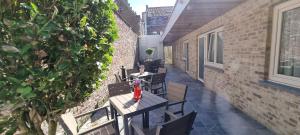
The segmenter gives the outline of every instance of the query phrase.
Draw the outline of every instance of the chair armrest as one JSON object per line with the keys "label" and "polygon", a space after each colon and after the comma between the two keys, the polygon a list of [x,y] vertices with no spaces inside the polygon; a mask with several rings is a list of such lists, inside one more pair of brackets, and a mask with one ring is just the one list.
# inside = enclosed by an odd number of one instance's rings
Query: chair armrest
{"label": "chair armrest", "polygon": [[151,82],[149,81],[147,81],[143,79],[142,82],[144,83],[151,84]]}
{"label": "chair armrest", "polygon": [[159,93],[155,95],[160,96],[164,97],[164,96],[168,94],[166,93]]}
{"label": "chair armrest", "polygon": [[105,107],[98,108],[92,111],[87,112],[80,114],[74,117],[77,118],[78,118],[92,113],[100,110],[108,110],[108,106],[103,106]]}
{"label": "chair armrest", "polygon": [[169,111],[165,111],[165,122],[169,121],[170,120],[174,120],[178,118],[175,114]]}
{"label": "chair armrest", "polygon": [[136,133],[138,134],[136,135],[145,135],[145,133],[136,125],[132,123],[131,126],[134,131],[131,132]]}
{"label": "chair armrest", "polygon": [[106,126],[110,124],[112,124],[116,121],[114,119],[112,120],[110,120],[100,125],[98,125],[94,127],[87,130],[83,131],[77,134],[80,135],[81,135],[89,133],[98,129]]}
{"label": "chair armrest", "polygon": [[180,101],[168,104],[168,106],[171,106],[179,104],[186,102],[185,99],[184,101]]}

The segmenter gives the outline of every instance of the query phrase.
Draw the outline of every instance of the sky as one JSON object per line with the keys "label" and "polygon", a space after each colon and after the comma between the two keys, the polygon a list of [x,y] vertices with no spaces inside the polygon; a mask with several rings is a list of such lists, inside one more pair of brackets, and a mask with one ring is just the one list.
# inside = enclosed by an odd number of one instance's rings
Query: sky
{"label": "sky", "polygon": [[148,5],[150,7],[166,6],[174,6],[176,1],[177,0],[129,0],[127,1],[131,4],[130,5],[137,14],[139,15],[146,10],[146,5]]}

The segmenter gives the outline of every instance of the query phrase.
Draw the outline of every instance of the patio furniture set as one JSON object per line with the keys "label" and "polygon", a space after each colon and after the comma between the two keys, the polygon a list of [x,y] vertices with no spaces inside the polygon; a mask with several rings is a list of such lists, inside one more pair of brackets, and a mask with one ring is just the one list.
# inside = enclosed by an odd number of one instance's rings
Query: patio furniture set
{"label": "patio furniture set", "polygon": [[[127,72],[126,78],[122,78],[118,75],[115,75],[116,79],[116,83],[108,85],[109,102],[111,106],[107,106],[76,116],[71,113],[67,113],[61,116],[60,121],[61,124],[66,133],[72,135],[87,134],[95,132],[102,135],[120,135],[118,121],[118,117],[123,116],[124,134],[127,135],[131,134],[146,135],[135,122],[129,122],[130,119],[138,115],[142,115],[142,124],[144,129],[149,129],[149,112],[159,108],[165,107],[164,118],[165,123],[153,130],[155,135],[188,135],[190,132],[197,113],[193,111],[185,115],[184,112],[184,105],[188,86],[182,84],[173,82],[169,82],[166,85],[165,79],[167,72],[167,68],[150,66],[155,69],[148,70],[147,67],[145,72],[139,72],[142,70],[134,69],[128,69]],[[106,122],[100,125],[96,126],[84,131],[78,132],[76,119],[96,112],[98,111],[102,111],[106,114],[107,120]],[[134,88],[132,87],[134,79],[140,79],[142,83],[141,88],[143,89],[141,98],[137,101],[133,99],[133,92]],[[169,111],[169,106],[180,105],[180,111],[174,112]],[[181,116],[177,116],[176,114],[181,114]]]}

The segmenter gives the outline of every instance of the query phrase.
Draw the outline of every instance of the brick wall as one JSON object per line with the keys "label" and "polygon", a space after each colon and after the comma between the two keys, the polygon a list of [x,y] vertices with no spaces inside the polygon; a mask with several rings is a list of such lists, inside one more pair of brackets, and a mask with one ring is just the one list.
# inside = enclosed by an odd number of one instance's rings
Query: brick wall
{"label": "brick wall", "polygon": [[115,0],[116,5],[117,3],[118,9],[117,14],[119,14],[119,15],[132,29],[135,33],[140,33],[140,16],[136,14],[134,10],[130,6],[128,2],[128,0]]}
{"label": "brick wall", "polygon": [[173,49],[175,65],[184,70],[184,61],[182,61],[182,42],[188,40],[190,45],[189,50],[190,68],[188,72],[189,75],[196,79],[198,74],[197,66],[198,62],[197,53],[198,48],[197,43],[197,36],[222,26],[224,27],[224,67],[223,71],[205,66],[205,86],[221,94],[228,99],[231,103],[244,112],[251,116],[270,129],[281,135],[300,135],[300,97],[285,90],[279,87],[274,87],[260,82],[266,79],[268,75],[270,51],[272,31],[272,27],[273,7],[279,3],[286,1],[287,0],[248,0],[232,10],[217,18],[200,28],[175,41]]}
{"label": "brick wall", "polygon": [[119,34],[119,38],[115,41],[114,45],[114,49],[115,49],[112,63],[110,67],[110,69],[107,74],[107,79],[102,82],[102,85],[100,89],[94,92],[88,100],[79,106],[75,108],[74,109],[74,113],[77,114],[91,110],[93,110],[96,104],[106,100],[107,94],[107,85],[111,83],[115,83],[115,78],[114,74],[118,74],[118,71],[121,76],[121,66],[124,65],[126,69],[127,68],[133,68],[136,57],[137,41],[138,35],[132,31],[132,29],[117,15],[115,15],[119,31],[118,36]]}

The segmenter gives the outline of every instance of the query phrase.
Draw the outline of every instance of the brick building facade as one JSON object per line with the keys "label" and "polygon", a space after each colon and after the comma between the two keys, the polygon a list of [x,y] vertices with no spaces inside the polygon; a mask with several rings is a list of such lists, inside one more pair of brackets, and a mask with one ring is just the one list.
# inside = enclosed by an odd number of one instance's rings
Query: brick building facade
{"label": "brick building facade", "polygon": [[[288,1],[286,0],[245,0],[245,1],[218,17],[177,39],[172,42],[173,48],[173,62],[175,66],[187,72],[192,78],[198,79],[199,71],[199,55],[198,50],[199,36],[217,28],[223,27],[223,68],[218,68],[210,66],[206,64],[204,68],[204,82],[205,86],[216,92],[221,94],[229,100],[232,104],[264,125],[278,134],[285,135],[300,135],[300,89],[296,87],[292,87],[285,85],[269,82],[269,74],[272,37],[274,33],[273,22],[274,7]],[[189,43],[188,52],[189,64],[188,69],[186,69],[184,57],[184,43]],[[287,50],[288,53],[294,52],[295,59],[299,60],[299,41],[298,44],[294,44],[293,51]],[[293,69],[299,71],[297,68],[297,61]],[[299,38],[299,30],[298,35]]]}
{"label": "brick building facade", "polygon": [[160,35],[164,30],[169,20],[170,16],[171,15],[173,10],[173,6],[159,7],[150,7],[146,6],[146,11],[142,13],[142,17],[143,29],[144,35]]}

